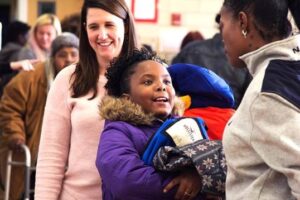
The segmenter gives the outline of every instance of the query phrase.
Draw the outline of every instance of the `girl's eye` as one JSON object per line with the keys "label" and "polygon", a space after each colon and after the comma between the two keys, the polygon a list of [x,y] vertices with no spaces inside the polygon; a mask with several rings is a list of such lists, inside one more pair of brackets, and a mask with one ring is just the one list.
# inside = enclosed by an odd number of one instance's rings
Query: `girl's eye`
{"label": "girl's eye", "polygon": [[164,80],[164,83],[168,85],[172,84],[173,83],[169,80]]}
{"label": "girl's eye", "polygon": [[148,80],[144,81],[144,84],[147,85],[151,85],[152,83],[152,81],[151,80]]}

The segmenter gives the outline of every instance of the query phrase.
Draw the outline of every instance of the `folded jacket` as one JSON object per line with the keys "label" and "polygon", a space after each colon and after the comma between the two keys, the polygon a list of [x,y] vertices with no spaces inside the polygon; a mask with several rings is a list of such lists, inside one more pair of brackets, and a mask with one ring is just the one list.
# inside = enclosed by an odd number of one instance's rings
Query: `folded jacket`
{"label": "folded jacket", "polygon": [[206,193],[210,193],[216,195],[225,195],[225,184],[227,168],[226,164],[225,157],[221,141],[212,141],[205,139],[180,147],[176,147],[166,146],[160,148],[157,152],[153,159],[153,163],[154,167],[158,170],[165,171],[177,171],[182,169],[188,167],[194,166],[197,170],[199,174],[202,178],[202,192]]}
{"label": "folded jacket", "polygon": [[195,118],[187,117],[171,119],[166,120],[163,124],[150,139],[147,144],[144,152],[142,158],[146,165],[153,165],[153,158],[159,148],[163,146],[175,146],[180,147],[194,142],[200,140],[204,139],[208,139],[207,133],[205,127],[204,121],[200,118],[196,117]]}

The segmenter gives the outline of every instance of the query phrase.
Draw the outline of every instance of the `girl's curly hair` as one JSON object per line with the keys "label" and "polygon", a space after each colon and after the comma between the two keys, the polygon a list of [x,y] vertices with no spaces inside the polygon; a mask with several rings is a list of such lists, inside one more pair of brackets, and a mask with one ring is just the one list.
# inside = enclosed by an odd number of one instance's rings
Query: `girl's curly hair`
{"label": "girl's curly hair", "polygon": [[135,49],[131,55],[129,56],[123,56],[113,60],[110,65],[106,73],[107,81],[105,87],[108,93],[108,95],[117,97],[121,97],[123,93],[127,93],[131,90],[129,85],[131,75],[135,72],[135,68],[137,64],[143,61],[150,60],[152,60],[162,64],[165,65],[165,64],[164,60],[157,56],[156,52],[151,52],[144,48],[139,49]]}

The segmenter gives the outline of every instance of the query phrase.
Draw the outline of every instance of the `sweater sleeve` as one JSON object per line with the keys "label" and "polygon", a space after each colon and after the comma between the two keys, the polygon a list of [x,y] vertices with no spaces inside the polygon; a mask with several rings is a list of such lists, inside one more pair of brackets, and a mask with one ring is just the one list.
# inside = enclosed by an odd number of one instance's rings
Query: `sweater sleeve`
{"label": "sweater sleeve", "polygon": [[104,187],[110,190],[111,199],[122,199],[122,197],[126,197],[126,199],[172,199],[175,195],[173,190],[166,194],[163,193],[163,189],[170,179],[157,171],[151,166],[145,165],[134,146],[129,134],[126,133],[129,131],[126,126],[118,125],[114,126],[114,122],[106,126],[102,133],[98,150],[96,165],[101,176]]}
{"label": "sweater sleeve", "polygon": [[35,199],[40,200],[54,200],[58,199],[62,189],[62,183],[67,165],[70,144],[71,126],[70,118],[71,110],[68,105],[67,102],[70,87],[69,80],[70,76],[68,71],[65,69],[59,73],[49,91],[45,109],[42,127],[41,137],[38,155],[38,159],[36,173]]}
{"label": "sweater sleeve", "polygon": [[261,94],[253,104],[251,111],[253,127],[251,137],[251,143],[256,152],[259,154],[264,161],[271,169],[280,173],[286,176],[288,184],[291,190],[292,195],[297,199],[300,199],[300,172],[299,168],[300,164],[300,136],[299,132],[300,128],[300,121],[299,108],[289,102],[276,94]]}
{"label": "sweater sleeve", "polygon": [[28,95],[30,95],[31,82],[28,76],[31,76],[31,72],[22,72],[13,78],[5,88],[3,94],[0,104],[0,127],[2,134],[2,140],[6,142],[6,143],[12,140],[17,138],[26,140],[25,135],[25,124],[24,120],[26,111],[26,107],[28,98]]}

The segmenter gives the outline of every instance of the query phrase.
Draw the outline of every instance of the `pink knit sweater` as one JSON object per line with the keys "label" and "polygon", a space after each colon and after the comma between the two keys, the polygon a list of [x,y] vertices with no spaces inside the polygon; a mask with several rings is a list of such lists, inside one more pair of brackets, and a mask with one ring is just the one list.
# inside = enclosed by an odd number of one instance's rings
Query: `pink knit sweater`
{"label": "pink knit sweater", "polygon": [[99,76],[98,89],[98,96],[92,100],[88,100],[92,94],[87,95],[79,98],[72,98],[70,91],[70,77],[75,69],[74,64],[61,71],[57,76],[49,92],[45,110],[38,156],[35,195],[35,200],[72,200],[79,199],[98,200],[102,198],[100,177],[95,165],[96,155],[100,134],[103,128],[104,121],[99,119],[98,106],[100,99],[105,95],[104,86],[107,79],[103,76]]}

